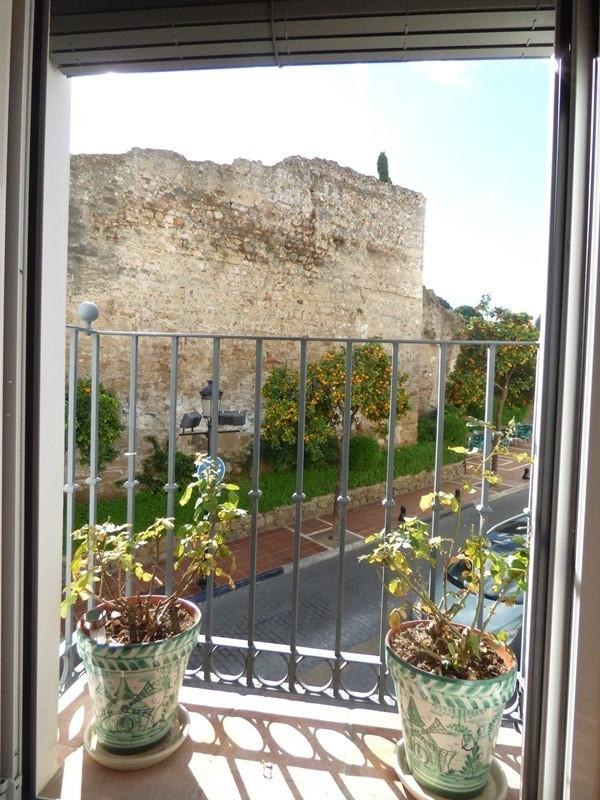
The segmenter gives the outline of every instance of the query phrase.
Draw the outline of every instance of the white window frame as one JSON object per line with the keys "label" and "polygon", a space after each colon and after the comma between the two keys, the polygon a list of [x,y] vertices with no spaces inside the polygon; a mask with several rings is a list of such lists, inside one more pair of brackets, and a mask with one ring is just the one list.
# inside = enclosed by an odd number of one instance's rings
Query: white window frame
{"label": "white window frame", "polygon": [[[600,796],[600,686],[600,654],[597,647],[597,615],[600,604],[600,512],[596,498],[600,475],[600,363],[600,299],[598,295],[599,201],[596,187],[598,154],[597,69],[599,30],[597,0],[563,0],[558,4],[557,41],[558,59],[549,286],[542,356],[544,389],[537,414],[544,436],[538,447],[534,508],[536,538],[533,553],[535,571],[528,620],[537,634],[529,653],[522,798],[583,799]],[[39,478],[41,470],[62,468],[62,436],[45,429],[45,421],[62,417],[62,359],[55,358],[64,341],[64,301],[59,298],[66,261],[52,261],[52,251],[61,260],[64,244],[58,229],[64,226],[68,195],[64,181],[64,141],[59,143],[65,102],[45,96],[48,0],[5,0],[0,9],[0,110],[9,109],[4,127],[0,113],[0,245],[5,235],[0,286],[4,290],[3,323],[0,336],[3,381],[1,527],[0,708],[0,775],[9,780],[0,791],[20,798],[20,777],[24,777],[23,797],[33,797],[47,778],[55,756],[55,717],[39,713],[51,694],[47,681],[50,643],[56,640],[57,620],[42,631],[47,596],[61,586],[56,556],[42,539],[40,521],[51,526],[58,515],[58,499]],[[41,116],[47,101],[47,120],[56,124],[46,130],[46,192],[54,181],[62,182],[63,210],[55,195],[45,204],[46,226],[41,223],[42,181]],[[11,59],[7,74],[6,52],[7,18],[12,28]],[[47,86],[61,87],[60,76],[51,76]]]}

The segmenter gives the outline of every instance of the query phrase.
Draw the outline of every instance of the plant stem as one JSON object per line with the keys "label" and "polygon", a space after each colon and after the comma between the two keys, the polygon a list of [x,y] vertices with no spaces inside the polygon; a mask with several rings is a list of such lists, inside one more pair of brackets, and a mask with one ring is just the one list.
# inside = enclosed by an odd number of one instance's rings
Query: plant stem
{"label": "plant stem", "polygon": [[479,572],[478,577],[478,592],[476,610],[476,614],[473,627],[480,629],[483,623],[483,610],[485,595],[484,596],[485,586],[484,582],[485,574],[485,557],[483,553],[483,549],[481,537],[478,537],[477,544],[477,568]]}
{"label": "plant stem", "polygon": [[482,624],[480,629],[482,633],[485,631],[493,616],[501,600],[500,595],[493,604],[485,620]]}

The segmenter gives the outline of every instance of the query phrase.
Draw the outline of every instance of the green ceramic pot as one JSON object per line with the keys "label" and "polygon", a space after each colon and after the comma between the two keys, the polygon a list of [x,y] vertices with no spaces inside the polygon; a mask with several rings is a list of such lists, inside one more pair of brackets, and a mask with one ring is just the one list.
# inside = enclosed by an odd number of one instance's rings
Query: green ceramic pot
{"label": "green ceramic pot", "polygon": [[[500,651],[510,670],[499,677],[483,680],[459,680],[433,675],[410,665],[399,657],[389,645],[390,631],[386,639],[386,660],[389,671],[394,681],[408,763],[413,776],[424,788],[449,798],[470,798],[478,794],[486,784],[504,708],[514,692],[516,681],[516,661],[508,649]],[[423,624],[420,620],[402,623],[401,628]]]}
{"label": "green ceramic pot", "polygon": [[[83,629],[81,619],[78,625],[76,635],[77,648],[87,673],[95,730],[98,740],[108,751],[121,754],[136,753],[151,748],[167,736],[176,711],[178,698],[189,656],[197,642],[200,622],[200,610],[190,602],[180,599],[178,603],[191,613],[195,621],[192,627],[173,637],[156,642],[136,645],[100,644],[90,638]],[[130,598],[129,602],[135,602],[136,598]],[[157,602],[165,597],[156,597]]]}

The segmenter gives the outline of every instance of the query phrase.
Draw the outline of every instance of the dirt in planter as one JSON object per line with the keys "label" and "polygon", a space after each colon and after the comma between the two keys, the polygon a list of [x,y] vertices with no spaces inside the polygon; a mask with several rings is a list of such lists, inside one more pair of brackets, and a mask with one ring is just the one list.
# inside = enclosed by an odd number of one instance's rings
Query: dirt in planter
{"label": "dirt in planter", "polygon": [[188,610],[178,605],[172,605],[166,609],[164,613],[156,612],[156,605],[130,603],[119,609],[108,610],[108,621],[106,627],[106,636],[108,641],[118,644],[137,644],[157,641],[170,638],[192,627],[194,623],[194,618]]}
{"label": "dirt in planter", "polygon": [[400,658],[411,665],[429,673],[451,678],[474,680],[488,679],[507,673],[511,667],[501,656],[491,640],[482,640],[478,658],[471,653],[464,666],[458,667],[452,664],[448,646],[448,638],[453,635],[457,643],[465,629],[459,628],[446,629],[442,632],[435,622],[424,622],[421,624],[392,631],[389,638],[390,647]]}

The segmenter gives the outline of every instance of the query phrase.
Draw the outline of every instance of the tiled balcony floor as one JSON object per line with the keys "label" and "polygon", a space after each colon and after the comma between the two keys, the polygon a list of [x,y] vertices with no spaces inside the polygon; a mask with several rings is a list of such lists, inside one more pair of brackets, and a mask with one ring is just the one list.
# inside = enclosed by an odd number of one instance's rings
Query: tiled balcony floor
{"label": "tiled balcony floor", "polygon": [[[403,800],[407,798],[392,766],[394,746],[398,738],[398,718],[396,714],[365,707],[354,708],[283,698],[273,695],[246,695],[231,692],[184,687],[181,697],[191,716],[190,737],[170,759],[157,766],[138,772],[116,772],[99,766],[85,752],[82,745],[83,733],[90,715],[87,693],[81,681],[70,689],[63,699],[60,717],[60,754],[64,764],[42,794],[44,798],[71,800],[236,800]],[[509,786],[508,800],[518,800],[520,737],[512,729],[502,728],[496,753],[507,775]]]}

